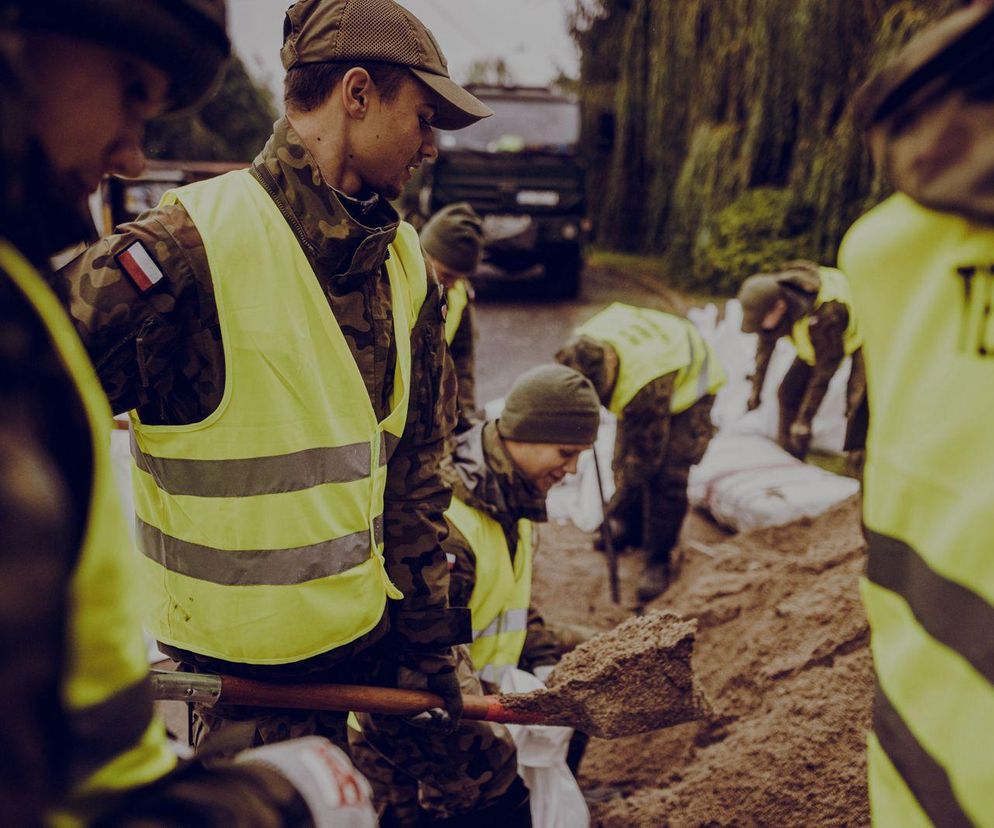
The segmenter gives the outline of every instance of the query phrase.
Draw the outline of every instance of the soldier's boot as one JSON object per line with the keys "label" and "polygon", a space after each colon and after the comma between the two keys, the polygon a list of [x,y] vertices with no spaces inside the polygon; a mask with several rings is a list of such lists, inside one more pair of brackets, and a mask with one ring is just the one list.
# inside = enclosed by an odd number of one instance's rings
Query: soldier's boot
{"label": "soldier's boot", "polygon": [[430,824],[439,828],[532,828],[529,790],[520,777],[516,777],[513,783],[501,797],[487,806],[468,813],[446,819],[434,820]]}
{"label": "soldier's boot", "polygon": [[665,592],[672,580],[669,555],[661,559],[651,559],[646,563],[637,586],[637,598],[640,603],[647,603]]}

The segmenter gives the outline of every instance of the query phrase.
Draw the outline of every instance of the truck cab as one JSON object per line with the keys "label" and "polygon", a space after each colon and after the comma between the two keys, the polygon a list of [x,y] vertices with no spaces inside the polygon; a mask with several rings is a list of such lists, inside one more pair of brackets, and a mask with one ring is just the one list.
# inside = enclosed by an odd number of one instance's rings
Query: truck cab
{"label": "truck cab", "polygon": [[527,284],[533,294],[569,299],[578,293],[582,268],[582,249],[587,223],[584,173],[578,157],[580,114],[576,99],[544,88],[471,86],[466,87],[494,111],[494,115],[463,130],[437,133],[438,159],[427,171],[421,194],[421,210],[429,215],[448,204],[467,201],[483,218],[485,257],[473,280],[479,286],[515,283]]}

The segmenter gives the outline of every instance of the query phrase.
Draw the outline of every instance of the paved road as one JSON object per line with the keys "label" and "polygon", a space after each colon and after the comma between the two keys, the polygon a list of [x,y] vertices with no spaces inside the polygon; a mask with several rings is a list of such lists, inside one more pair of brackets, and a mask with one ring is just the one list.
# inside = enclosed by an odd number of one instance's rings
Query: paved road
{"label": "paved road", "polygon": [[478,405],[505,395],[518,375],[533,366],[552,360],[554,354],[576,326],[613,301],[621,301],[667,310],[673,310],[664,293],[649,290],[619,275],[589,269],[584,273],[582,295],[576,300],[564,302],[479,300],[476,305],[479,332],[476,357]]}

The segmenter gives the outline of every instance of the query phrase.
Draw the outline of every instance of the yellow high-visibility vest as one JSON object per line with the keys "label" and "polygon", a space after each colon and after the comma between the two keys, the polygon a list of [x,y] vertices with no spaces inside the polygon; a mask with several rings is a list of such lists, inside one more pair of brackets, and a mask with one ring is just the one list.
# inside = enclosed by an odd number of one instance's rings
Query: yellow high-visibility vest
{"label": "yellow high-visibility vest", "polygon": [[869,783],[872,819],[878,826],[994,825],[994,553],[994,491],[991,484],[994,465],[994,321],[990,313],[994,276],[994,229],[954,215],[929,210],[897,194],[859,220],[844,238],[839,262],[850,275],[863,336],[871,415],[865,472],[864,517],[869,545],[868,567],[860,588],[869,620],[877,686],[872,733],[869,738]]}
{"label": "yellow high-visibility vest", "polygon": [[447,290],[446,295],[447,313],[445,323],[445,334],[446,342],[451,345],[457,332],[469,302],[468,288],[462,279],[458,279],[451,288]]}
{"label": "yellow high-visibility vest", "polygon": [[69,800],[48,816],[51,824],[76,825],[85,823],[101,798],[150,783],[176,767],[176,755],[168,745],[163,724],[154,718],[146,652],[141,632],[139,597],[134,588],[134,557],[113,477],[110,454],[110,409],[98,379],[80,341],[56,296],[30,264],[7,242],[0,242],[0,264],[39,314],[84,407],[92,440],[93,475],[82,548],[68,589],[69,611],[66,627],[66,650],[61,689],[69,729],[65,741],[70,788]]}
{"label": "yellow high-visibility vest", "polygon": [[[849,321],[843,337],[844,353],[849,356],[861,347],[862,341],[857,322],[857,315],[853,308],[850,284],[844,273],[834,268],[820,267],[819,274],[821,285],[813,307],[813,311],[829,301],[837,301],[845,304],[849,312]],[[802,361],[811,366],[815,365],[815,350],[810,338],[810,315],[806,314],[793,325],[790,336],[799,357]]]}
{"label": "yellow high-visibility vest", "polygon": [[182,426],[149,426],[132,411],[135,507],[149,603],[149,625],[159,640],[186,650],[238,663],[289,664],[338,648],[371,630],[382,617],[387,597],[403,597],[386,575],[382,551],[383,507],[388,460],[403,433],[408,411],[411,359],[410,336],[428,287],[418,236],[408,224],[401,224],[386,263],[391,288],[397,360],[389,415],[378,423],[361,374],[296,237],[271,198],[247,171],[238,171],[169,192],[163,201],[183,204],[203,239],[214,285],[225,357],[225,389],[219,408],[201,422]]}
{"label": "yellow high-visibility vest", "polygon": [[618,377],[608,408],[618,416],[641,389],[653,380],[673,372],[677,373],[670,411],[675,415],[688,409],[702,397],[716,393],[725,383],[726,377],[717,355],[690,321],[668,313],[618,303],[614,303],[578,328],[577,332],[608,343],[613,346],[619,357]]}
{"label": "yellow high-visibility vest", "polygon": [[465,536],[476,559],[475,581],[469,604],[472,618],[473,640],[470,651],[474,669],[482,679],[500,685],[505,672],[518,665],[525,642],[531,594],[532,562],[532,524],[524,518],[518,522],[519,539],[513,563],[505,535],[499,523],[488,515],[454,497],[445,517]]}

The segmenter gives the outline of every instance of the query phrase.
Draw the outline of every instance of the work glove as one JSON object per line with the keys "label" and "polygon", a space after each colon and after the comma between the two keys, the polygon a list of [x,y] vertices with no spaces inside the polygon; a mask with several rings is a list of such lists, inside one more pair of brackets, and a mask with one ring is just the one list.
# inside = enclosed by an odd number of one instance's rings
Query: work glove
{"label": "work glove", "polygon": [[295,787],[309,809],[315,828],[376,828],[378,821],[371,800],[371,789],[369,783],[354,767],[346,754],[325,738],[312,736],[264,746],[241,752],[232,760],[237,764],[257,764],[279,773]]}
{"label": "work glove", "polygon": [[409,722],[416,727],[432,730],[443,734],[453,732],[458,725],[463,711],[462,693],[455,667],[455,660],[450,648],[426,649],[408,651],[401,655],[397,678],[397,688],[415,690],[426,690],[442,697],[445,708],[432,708],[409,718]]}
{"label": "work glove", "polygon": [[799,422],[794,422],[790,428],[787,444],[784,447],[788,452],[799,459],[803,460],[809,449],[812,439],[812,432],[810,424]]}

